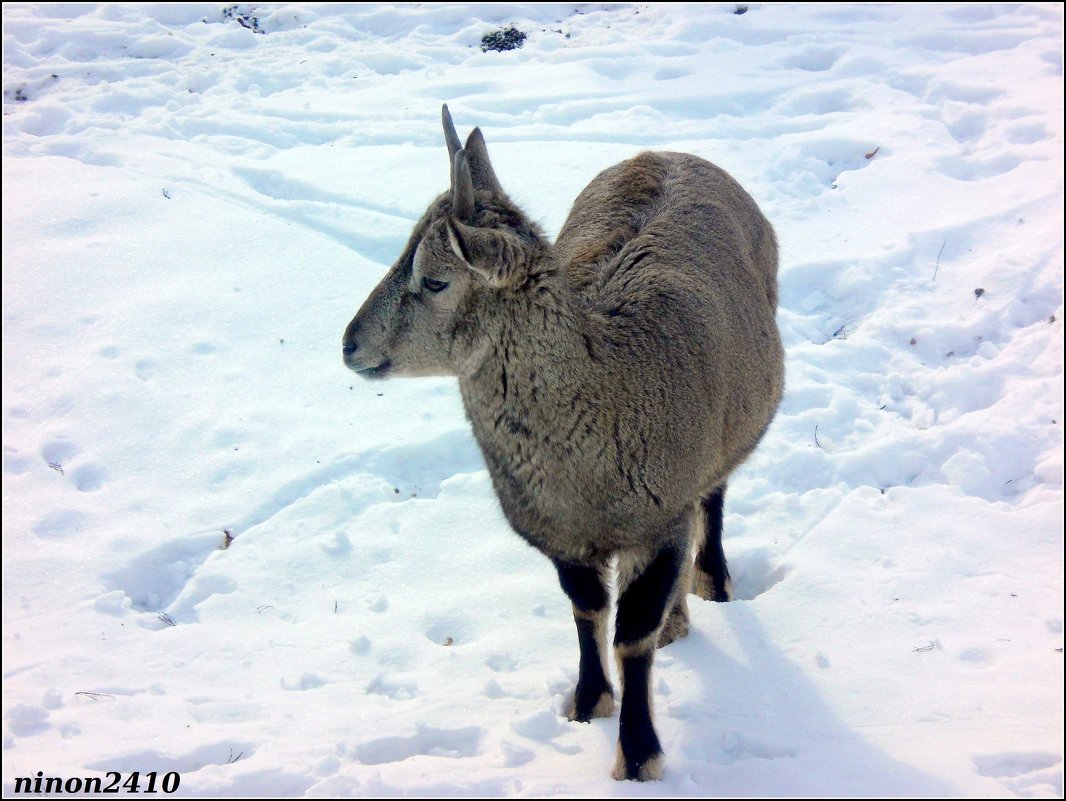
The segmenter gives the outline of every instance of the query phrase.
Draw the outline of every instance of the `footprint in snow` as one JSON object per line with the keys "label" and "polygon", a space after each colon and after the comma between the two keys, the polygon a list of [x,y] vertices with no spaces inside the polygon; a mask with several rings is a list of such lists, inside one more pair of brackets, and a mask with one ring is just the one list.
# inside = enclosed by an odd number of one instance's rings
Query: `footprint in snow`
{"label": "footprint in snow", "polygon": [[1021,751],[981,755],[975,755],[971,759],[979,775],[997,780],[1013,794],[1023,796],[1062,796],[1062,753],[1038,751]]}
{"label": "footprint in snow", "polygon": [[355,752],[357,760],[366,765],[376,765],[400,762],[416,756],[428,756],[450,758],[466,758],[478,756],[484,732],[478,726],[458,729],[439,729],[419,724],[415,735],[407,737],[398,736],[381,738],[365,742],[356,747]]}
{"label": "footprint in snow", "polygon": [[391,678],[384,675],[379,675],[366,686],[364,693],[369,694],[381,695],[394,700],[410,700],[420,695],[416,682]]}

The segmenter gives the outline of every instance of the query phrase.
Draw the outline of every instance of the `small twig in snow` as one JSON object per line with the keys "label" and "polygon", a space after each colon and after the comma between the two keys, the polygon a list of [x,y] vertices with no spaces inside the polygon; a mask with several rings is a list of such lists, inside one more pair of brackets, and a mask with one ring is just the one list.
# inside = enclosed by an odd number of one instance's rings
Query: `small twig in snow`
{"label": "small twig in snow", "polygon": [[178,624],[174,620],[168,613],[164,612],[159,612],[157,616],[161,621],[165,623],[169,626],[175,626]]}
{"label": "small twig in snow", "polygon": [[933,277],[933,281],[935,281],[937,273],[939,266],[940,259],[946,245],[946,239],[942,244],[939,252],[937,258]]}
{"label": "small twig in snow", "polygon": [[814,443],[819,449],[823,449],[818,438],[818,425],[816,425],[814,432]]}
{"label": "small twig in snow", "polygon": [[915,652],[927,652],[932,650],[935,648],[935,644],[933,642],[929,642],[927,645],[916,647],[912,650]]}

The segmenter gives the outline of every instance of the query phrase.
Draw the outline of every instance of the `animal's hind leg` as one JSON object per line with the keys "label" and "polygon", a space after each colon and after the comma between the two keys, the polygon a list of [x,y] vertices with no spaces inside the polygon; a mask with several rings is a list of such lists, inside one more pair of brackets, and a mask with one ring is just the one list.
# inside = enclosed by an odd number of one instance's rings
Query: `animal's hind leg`
{"label": "animal's hind leg", "polygon": [[[678,639],[686,637],[689,632],[689,614],[687,602],[688,589],[692,581],[692,540],[698,537],[702,540],[702,527],[693,522],[689,527],[690,531],[681,563],[679,576],[669,605],[670,610],[659,633],[656,647],[661,648]],[[702,514],[694,514],[694,520],[702,520]]]}
{"label": "animal's hind leg", "polygon": [[555,561],[561,586],[571,600],[579,640],[579,676],[573,701],[568,711],[568,719],[588,723],[592,718],[612,716],[614,709],[614,693],[607,676],[606,653],[606,636],[609,595],[604,579],[607,565],[591,566]]}
{"label": "animal's hind leg", "polygon": [[692,592],[705,599],[723,602],[731,600],[733,596],[731,581],[722,544],[723,509],[726,486],[724,482],[701,501],[704,517],[704,529],[702,539],[697,535],[699,544],[692,575]]}
{"label": "animal's hind leg", "polygon": [[689,559],[688,536],[691,515],[687,514],[671,525],[673,529],[664,546],[647,561],[636,562],[627,555],[620,555],[618,566],[619,593],[614,643],[622,686],[618,749],[613,775],[617,779],[649,780],[662,778],[662,750],[652,722],[651,676],[656,643],[674,595],[684,562]]}

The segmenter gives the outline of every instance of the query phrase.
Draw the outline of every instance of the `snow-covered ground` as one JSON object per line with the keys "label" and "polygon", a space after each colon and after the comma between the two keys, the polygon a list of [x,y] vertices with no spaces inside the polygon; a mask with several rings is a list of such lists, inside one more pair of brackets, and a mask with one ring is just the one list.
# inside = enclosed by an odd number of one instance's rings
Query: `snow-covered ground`
{"label": "snow-covered ground", "polygon": [[[1061,796],[1063,748],[1063,16],[1062,5],[766,5],[528,4],[463,5],[163,5],[3,5],[3,793],[14,793],[18,777],[180,772],[180,795],[868,795]],[[577,676],[577,643],[569,605],[547,560],[524,545],[503,520],[451,379],[362,382],[341,365],[341,331],[400,250],[413,222],[449,179],[438,114],[447,100],[462,134],[480,124],[504,188],[553,234],[576,194],[599,170],[648,147],[689,151],[721,164],[747,187],[776,226],[782,247],[780,324],[788,351],[786,399],[762,446],[730,483],[725,540],[740,600],[724,605],[692,600],[693,633],[658,654],[654,684],[657,724],[667,757],[664,783],[614,783],[609,777],[618,719],[571,725],[560,713]],[[529,35],[521,50],[481,53],[480,36],[511,22]]]}

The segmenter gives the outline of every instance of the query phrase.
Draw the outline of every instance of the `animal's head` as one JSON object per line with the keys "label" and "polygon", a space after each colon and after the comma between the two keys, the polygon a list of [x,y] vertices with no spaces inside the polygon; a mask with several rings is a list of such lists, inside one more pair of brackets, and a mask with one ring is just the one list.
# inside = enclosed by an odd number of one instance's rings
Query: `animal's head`
{"label": "animal's head", "polygon": [[345,365],[364,377],[447,375],[467,375],[482,362],[509,298],[531,290],[530,281],[540,274],[535,267],[547,246],[541,233],[509,200],[497,181],[481,131],[475,127],[462,148],[446,105],[441,114],[451,167],[451,188],[432,203],[414,229],[403,252],[345,329],[342,344]]}

